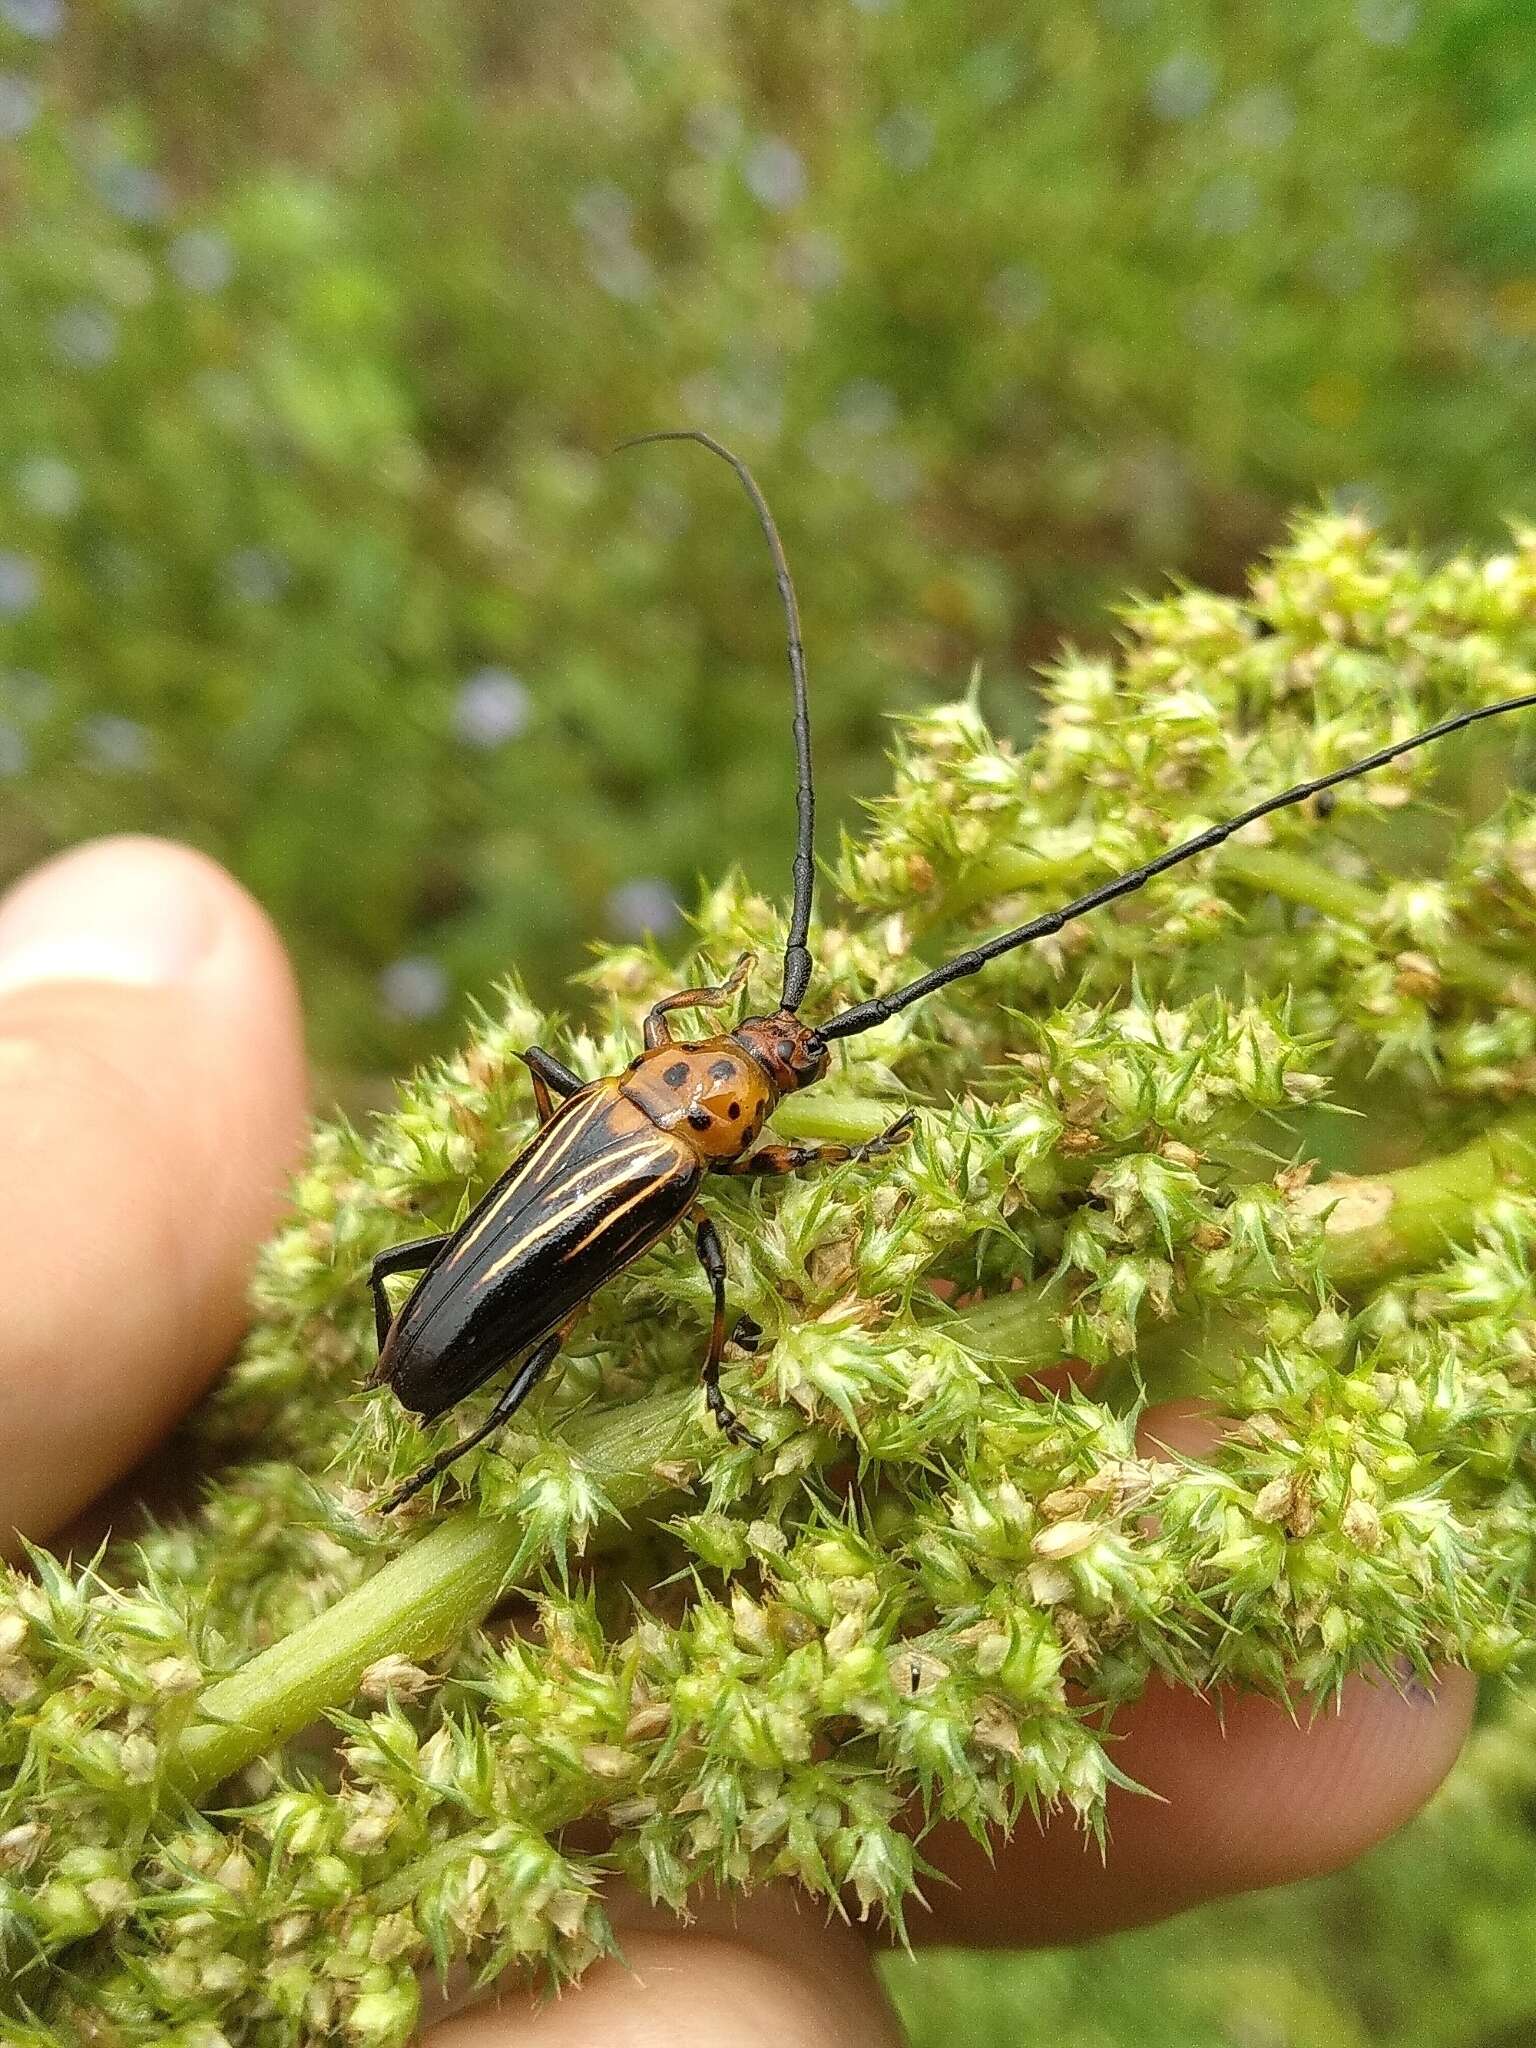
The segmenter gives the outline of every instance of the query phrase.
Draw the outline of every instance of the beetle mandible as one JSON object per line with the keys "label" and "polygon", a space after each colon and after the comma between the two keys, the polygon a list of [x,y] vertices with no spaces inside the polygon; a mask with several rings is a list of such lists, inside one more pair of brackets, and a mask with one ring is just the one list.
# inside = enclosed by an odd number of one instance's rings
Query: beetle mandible
{"label": "beetle mandible", "polygon": [[[769,547],[786,621],[797,779],[797,828],[791,911],[778,1009],[701,1040],[674,1042],[667,1018],[674,1010],[726,1008],[744,985],[753,961],[743,954],[726,982],[672,993],[654,1004],[644,1026],[644,1048],[621,1074],[586,1083],[543,1047],[526,1049],[541,1128],[456,1230],[388,1248],[369,1272],[380,1354],[369,1385],[386,1384],[407,1409],[427,1420],[446,1412],[514,1360],[513,1374],[481,1425],[435,1457],[382,1504],[385,1512],[400,1506],[511,1417],[548,1371],[586,1300],[695,1208],[707,1174],[779,1173],[878,1156],[903,1140],[913,1120],[909,1111],[864,1146],[759,1143],[776,1103],[826,1075],[832,1042],[872,1029],[943,986],[1136,890],[1273,812],[1302,803],[1479,720],[1536,705],[1536,691],[1467,710],[1331,772],[1272,795],[1065,904],[970,948],[893,991],[870,998],[813,1027],[799,1019],[813,966],[808,944],[814,881],[814,797],[807,681],[796,595],[775,523],[759,487],[742,461],[706,432],[686,429],[637,437],[624,447],[675,440],[695,441],[731,466],[755,508]],[[714,1224],[700,1214],[694,1240],[714,1298],[703,1372],[708,1406],[727,1437],[755,1445],[726,1400],[719,1379],[727,1331],[724,1251]],[[410,1271],[422,1276],[398,1314],[391,1309],[383,1282]]]}

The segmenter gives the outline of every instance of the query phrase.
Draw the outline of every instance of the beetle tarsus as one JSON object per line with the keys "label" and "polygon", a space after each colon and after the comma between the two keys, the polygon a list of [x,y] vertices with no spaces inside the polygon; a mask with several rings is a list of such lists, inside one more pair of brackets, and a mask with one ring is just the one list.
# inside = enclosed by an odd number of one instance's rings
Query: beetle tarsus
{"label": "beetle tarsus", "polygon": [[742,1312],[738,1317],[727,1342],[727,1348],[733,1346],[747,1357],[755,1356],[763,1335],[762,1326],[749,1314]]}
{"label": "beetle tarsus", "polygon": [[436,1475],[435,1461],[419,1471],[379,1505],[377,1512],[383,1515],[392,1514],[402,1507],[427,1485]]}
{"label": "beetle tarsus", "polygon": [[733,1445],[760,1450],[764,1447],[763,1440],[745,1426],[727,1400],[719,1384],[718,1375],[713,1379],[705,1377],[706,1396],[712,1417],[720,1431]]}
{"label": "beetle tarsus", "polygon": [[908,1110],[876,1137],[853,1149],[847,1155],[850,1162],[862,1163],[879,1157],[903,1144],[910,1134],[914,1124],[915,1112]]}

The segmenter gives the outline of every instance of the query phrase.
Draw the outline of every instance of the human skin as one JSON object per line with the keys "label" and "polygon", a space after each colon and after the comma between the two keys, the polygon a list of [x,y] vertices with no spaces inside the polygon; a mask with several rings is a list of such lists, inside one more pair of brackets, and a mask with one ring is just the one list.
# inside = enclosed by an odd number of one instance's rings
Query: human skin
{"label": "human skin", "polygon": [[[181,847],[142,838],[89,844],[42,867],[0,899],[0,1210],[8,1221],[0,1253],[0,1442],[0,1532],[55,1538],[113,1487],[131,1496],[132,1474],[225,1361],[243,1325],[246,1277],[304,1141],[305,1073],[298,996],[281,944],[258,906],[220,868]],[[914,1916],[913,1939],[979,1946],[1071,1941],[1156,1919],[1207,1898],[1318,1874],[1347,1862],[1410,1818],[1449,1770],[1471,1721],[1473,1681],[1451,1671],[1432,1689],[1353,1681],[1334,1710],[1295,1720],[1265,1701],[1154,1690],[1120,1722],[1115,1762],[1151,1794],[1112,1793],[1105,1855],[1069,1823],[1023,1828],[989,1860],[960,1830],[939,1829],[923,1851],[953,1882],[929,1887],[930,1911]],[[778,2048],[887,2048],[901,2037],[873,1972],[869,1942],[777,1888],[740,1906],[708,1902],[687,1928],[627,1896],[610,1901],[626,1960],[600,1964],[553,2006],[514,1995],[429,2024],[422,2048]],[[1148,1417],[1148,1434],[1186,1442],[1199,1420],[1174,1412]]]}

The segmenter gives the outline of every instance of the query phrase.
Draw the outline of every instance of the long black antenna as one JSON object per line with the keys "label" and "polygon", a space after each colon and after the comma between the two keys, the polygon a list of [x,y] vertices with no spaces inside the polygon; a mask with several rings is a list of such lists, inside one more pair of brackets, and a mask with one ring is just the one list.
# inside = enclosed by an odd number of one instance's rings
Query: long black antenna
{"label": "long black antenna", "polygon": [[1385,747],[1347,767],[1294,786],[1259,803],[1057,909],[1012,930],[997,935],[899,989],[852,1007],[817,1029],[828,1040],[854,1036],[882,1022],[953,981],[972,974],[998,956],[1054,934],[1086,914],[1138,890],[1159,875],[1219,845],[1247,825],[1381,767],[1407,753],[1482,720],[1536,706],[1535,692],[1460,713],[1418,734]]}
{"label": "long black antenna", "polygon": [[799,611],[794,586],[777,528],[762,492],[744,462],[710,435],[696,428],[655,432],[619,443],[620,450],[656,442],[694,441],[725,461],[733,469],[751,499],[767,539],[786,620],[788,658],[793,690],[793,729],[796,758],[797,828],[790,927],[785,951],[781,1009],[792,1013],[798,1010],[808,988],[812,963],[807,941],[813,901],[815,805],[807,681]]}

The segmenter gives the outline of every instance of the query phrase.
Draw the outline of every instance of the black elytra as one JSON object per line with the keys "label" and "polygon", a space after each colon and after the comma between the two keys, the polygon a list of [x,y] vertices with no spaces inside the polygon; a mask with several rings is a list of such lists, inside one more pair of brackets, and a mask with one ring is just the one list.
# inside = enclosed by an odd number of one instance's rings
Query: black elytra
{"label": "black elytra", "polygon": [[[399,1507],[510,1418],[554,1363],[566,1335],[592,1294],[691,1213],[696,1215],[695,1244],[714,1302],[702,1373],[709,1409],[723,1433],[735,1442],[756,1445],[727,1402],[719,1382],[727,1334],[726,1262],[718,1231],[697,1205],[706,1175],[779,1173],[878,1156],[904,1140],[912,1123],[909,1111],[864,1146],[758,1143],[777,1102],[825,1076],[832,1043],[873,1028],[948,984],[1129,894],[1276,811],[1314,801],[1326,817],[1332,789],[1481,720],[1536,706],[1536,691],[1466,710],[1341,768],[1274,794],[1054,910],[993,936],[901,985],[810,1027],[797,1016],[810,985],[815,811],[808,687],[798,605],[779,534],[760,488],[742,461],[706,432],[684,429],[638,437],[625,448],[660,441],[695,441],[729,465],[751,500],[769,547],[786,623],[796,772],[796,834],[791,907],[778,1008],[698,1041],[674,1042],[666,1019],[673,1009],[724,1009],[743,987],[753,961],[745,954],[722,985],[680,990],[657,1001],[646,1018],[643,1050],[622,1073],[586,1083],[542,1046],[526,1050],[541,1128],[455,1231],[387,1248],[370,1269],[380,1356],[369,1384],[386,1385],[408,1410],[427,1419],[445,1413],[509,1364],[516,1367],[482,1425],[435,1457],[382,1504],[385,1511]],[[385,1294],[385,1279],[407,1271],[422,1275],[398,1314]],[[743,1317],[737,1335],[760,1335]]]}

